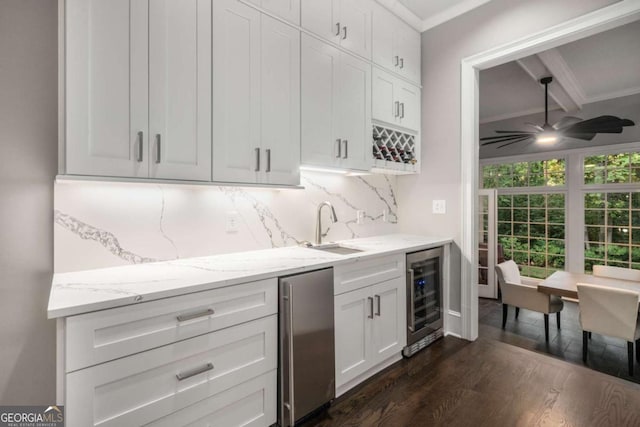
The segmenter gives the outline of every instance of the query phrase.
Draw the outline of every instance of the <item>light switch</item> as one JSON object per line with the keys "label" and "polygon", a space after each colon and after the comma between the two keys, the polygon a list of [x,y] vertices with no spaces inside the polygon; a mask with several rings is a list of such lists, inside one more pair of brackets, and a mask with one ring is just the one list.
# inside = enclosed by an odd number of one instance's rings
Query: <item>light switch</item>
{"label": "light switch", "polygon": [[445,214],[446,212],[446,201],[444,200],[433,200],[432,208],[432,212],[435,214]]}

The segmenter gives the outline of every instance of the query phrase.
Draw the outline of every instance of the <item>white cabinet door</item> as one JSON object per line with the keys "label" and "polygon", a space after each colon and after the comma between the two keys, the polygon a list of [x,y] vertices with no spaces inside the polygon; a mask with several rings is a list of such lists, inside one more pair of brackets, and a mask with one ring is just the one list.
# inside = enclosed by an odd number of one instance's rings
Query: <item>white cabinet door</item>
{"label": "white cabinet door", "polygon": [[301,26],[305,29],[312,32],[325,39],[338,44],[342,35],[339,8],[339,0],[301,0]]}
{"label": "white cabinet door", "polygon": [[339,295],[334,298],[335,336],[336,358],[335,362],[336,370],[336,387],[339,387],[363,373],[370,368],[371,352],[370,340],[373,314],[372,309],[373,301],[370,287],[361,289]]}
{"label": "white cabinet door", "polygon": [[294,24],[300,24],[300,0],[249,0],[254,4],[268,12],[272,13],[277,16]]}
{"label": "white cabinet door", "polygon": [[396,92],[397,88],[397,79],[390,74],[373,66],[372,75],[372,118],[378,120],[389,123],[396,123],[399,110],[399,103],[398,96]]}
{"label": "white cabinet door", "polygon": [[406,282],[402,277],[384,282],[372,286],[372,292],[374,300],[374,319],[372,327],[372,365],[381,362],[394,355],[398,354],[406,344]]}
{"label": "white cabinet door", "polygon": [[[301,159],[303,164],[318,166],[335,166],[339,160],[338,156],[337,131],[335,123],[339,116],[335,108],[335,98],[339,89],[337,82],[340,53],[337,49],[310,36],[302,35],[301,80]],[[311,1],[319,3],[315,0]]]}
{"label": "white cabinet door", "polygon": [[398,79],[398,98],[400,105],[399,124],[404,127],[412,130],[419,131],[421,122],[420,112],[421,110],[421,101],[420,96],[421,92],[420,88]]}
{"label": "white cabinet door", "polygon": [[148,177],[148,0],[67,0],[66,8],[66,173],[74,175],[91,175],[133,177]]}
{"label": "white cabinet door", "polygon": [[388,69],[394,69],[396,61],[395,44],[395,33],[398,25],[397,18],[380,4],[375,3],[373,10],[372,25],[373,29],[372,34],[372,58],[373,62]]}
{"label": "white cabinet door", "polygon": [[402,76],[419,85],[421,80],[421,37],[419,33],[401,21],[397,31],[397,54],[401,60],[397,68]]}
{"label": "white cabinet door", "polygon": [[211,0],[187,0],[183,1],[163,0],[151,0],[149,4],[149,89],[149,129],[151,138],[150,177],[159,178],[210,181],[211,174]]}
{"label": "white cabinet door", "polygon": [[261,89],[261,144],[264,163],[262,181],[269,184],[278,184],[299,185],[300,145],[300,31],[267,16],[262,15]]}
{"label": "white cabinet door", "polygon": [[334,110],[338,111],[339,129],[336,136],[342,140],[341,166],[349,169],[366,170],[370,169],[372,162],[371,148],[372,140],[371,113],[371,65],[365,62],[345,53],[341,53],[338,75],[338,95],[335,100]]}
{"label": "white cabinet door", "polygon": [[260,12],[235,0],[214,0],[213,5],[213,71],[213,168],[212,175],[214,181],[245,183],[256,183],[260,175],[257,170],[260,146],[260,103],[256,102],[260,93]]}
{"label": "white cabinet door", "polygon": [[340,7],[340,19],[342,27],[340,38],[340,43],[342,47],[366,58],[371,60],[372,50],[372,2],[369,0],[341,0]]}

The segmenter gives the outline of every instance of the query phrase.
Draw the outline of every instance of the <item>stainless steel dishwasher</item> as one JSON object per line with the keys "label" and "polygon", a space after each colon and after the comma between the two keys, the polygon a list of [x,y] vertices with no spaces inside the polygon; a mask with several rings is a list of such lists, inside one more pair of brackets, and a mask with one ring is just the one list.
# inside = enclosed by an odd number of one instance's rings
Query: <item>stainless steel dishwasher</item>
{"label": "stainless steel dishwasher", "polygon": [[331,401],[335,396],[335,366],[333,268],[279,278],[279,307],[280,342],[279,355],[279,401],[278,424],[283,427],[293,426],[298,421]]}

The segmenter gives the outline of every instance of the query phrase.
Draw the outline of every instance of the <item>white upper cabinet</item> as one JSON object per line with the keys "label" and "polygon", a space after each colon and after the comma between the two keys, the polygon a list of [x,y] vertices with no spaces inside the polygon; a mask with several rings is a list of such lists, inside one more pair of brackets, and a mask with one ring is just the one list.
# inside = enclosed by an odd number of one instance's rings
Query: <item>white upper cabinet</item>
{"label": "white upper cabinet", "polygon": [[266,11],[294,24],[300,24],[300,0],[248,0],[252,3]]}
{"label": "white upper cabinet", "polygon": [[371,82],[371,66],[366,62],[342,52],[326,43],[309,36],[303,35],[302,43],[302,163],[307,165],[362,170],[368,170],[371,166],[371,159],[367,148],[371,143],[371,104],[370,100]]}
{"label": "white upper cabinet", "polygon": [[372,112],[373,119],[410,130],[416,133],[420,131],[421,92],[420,88],[409,83],[375,66],[373,67]]}
{"label": "white upper cabinet", "polygon": [[373,52],[372,56],[373,62],[417,84],[421,82],[421,45],[420,34],[380,5],[375,3],[373,11]]}
{"label": "white upper cabinet", "polygon": [[300,32],[263,14],[256,10],[235,0],[215,0],[213,9],[213,180],[224,182],[297,185],[299,181],[300,103]]}
{"label": "white upper cabinet", "polygon": [[66,138],[66,173],[76,175],[91,175],[129,177],[148,177],[148,0],[67,0],[66,5]]}
{"label": "white upper cabinet", "polygon": [[157,0],[149,2],[149,32],[150,36],[149,51],[149,134],[151,139],[150,166],[150,177],[207,181],[211,178],[211,0]]}
{"label": "white upper cabinet", "polygon": [[190,0],[179,2],[172,0],[145,1],[141,0],[67,0],[66,8],[66,174],[194,180],[211,180],[211,118],[210,75],[211,59],[211,0]]}
{"label": "white upper cabinet", "polygon": [[370,59],[372,54],[372,10],[373,4],[372,0],[301,0],[301,23],[302,27],[329,41],[337,44],[365,58]]}

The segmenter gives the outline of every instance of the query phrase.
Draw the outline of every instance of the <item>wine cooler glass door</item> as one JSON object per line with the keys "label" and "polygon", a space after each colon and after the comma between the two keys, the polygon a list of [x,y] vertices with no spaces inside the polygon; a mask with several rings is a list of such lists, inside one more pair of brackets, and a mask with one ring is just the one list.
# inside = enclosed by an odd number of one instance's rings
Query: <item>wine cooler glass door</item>
{"label": "wine cooler glass door", "polygon": [[411,310],[413,332],[423,331],[425,328],[433,330],[438,328],[432,326],[434,323],[441,324],[441,307],[440,282],[441,278],[440,263],[440,258],[437,257],[413,263],[410,267],[413,271],[413,282],[409,285],[413,287],[413,298]]}

